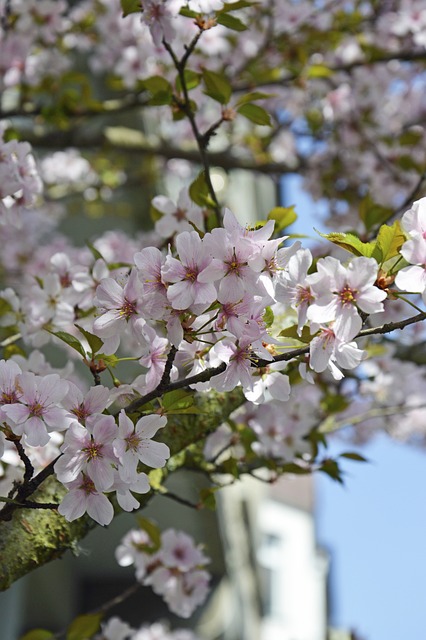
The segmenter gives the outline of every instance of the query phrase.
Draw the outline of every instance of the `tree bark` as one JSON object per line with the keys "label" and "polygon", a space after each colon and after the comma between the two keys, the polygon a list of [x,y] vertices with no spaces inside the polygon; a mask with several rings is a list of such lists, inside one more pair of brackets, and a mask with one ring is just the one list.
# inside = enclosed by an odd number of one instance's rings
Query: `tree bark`
{"label": "tree bark", "polygon": [[[68,550],[77,550],[79,541],[97,524],[86,515],[73,522],[67,522],[56,510],[18,509],[14,511],[11,521],[0,521],[0,591],[6,590],[18,579],[33,570],[61,556]],[[169,415],[167,425],[157,439],[166,443],[170,448],[172,456],[183,451],[187,446],[204,438],[213,431],[237,408],[245,401],[240,389],[230,393],[222,394],[213,392],[196,394],[195,399],[196,414]],[[49,476],[30,499],[45,503],[59,503],[67,491],[54,476]],[[152,492],[140,496],[141,508],[152,498]],[[173,470],[179,465],[173,463]]]}

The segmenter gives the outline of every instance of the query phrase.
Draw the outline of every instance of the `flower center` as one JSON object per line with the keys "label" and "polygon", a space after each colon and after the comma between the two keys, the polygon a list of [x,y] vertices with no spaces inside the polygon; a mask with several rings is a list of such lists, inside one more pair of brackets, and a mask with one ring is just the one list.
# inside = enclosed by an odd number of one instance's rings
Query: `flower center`
{"label": "flower center", "polygon": [[127,321],[131,316],[136,314],[137,313],[136,306],[136,301],[130,301],[126,298],[125,297],[123,304],[120,309],[120,315],[125,317]]}
{"label": "flower center", "polygon": [[296,306],[297,306],[303,303],[311,303],[314,299],[314,297],[310,289],[310,287],[302,287],[301,285],[297,285],[296,290]]}
{"label": "flower center", "polygon": [[8,392],[4,391],[0,396],[0,404],[13,404],[18,402],[19,398],[16,392],[16,391],[13,390]]}
{"label": "flower center", "polygon": [[190,282],[195,282],[197,278],[198,273],[196,269],[193,266],[192,268],[188,267],[186,270],[185,277],[185,279],[192,281]]}
{"label": "flower center", "polygon": [[103,448],[102,444],[98,444],[94,442],[92,442],[89,446],[82,449],[83,452],[87,454],[87,457],[88,461],[96,459],[101,458],[103,457],[102,452],[102,448]]}
{"label": "flower center", "polygon": [[71,411],[77,418],[80,422],[84,422],[86,418],[90,415],[89,413],[84,406],[83,402],[82,404],[81,404],[77,407],[73,408]]}
{"label": "flower center", "polygon": [[173,214],[173,215],[179,222],[185,220],[186,220],[186,210],[185,210],[178,208]]}
{"label": "flower center", "polygon": [[79,488],[81,490],[88,495],[97,493],[94,483],[87,475],[83,474],[83,478]]}
{"label": "flower center", "polygon": [[126,437],[125,439],[127,446],[127,451],[130,450],[136,451],[140,445],[141,439],[134,431],[133,433]]}
{"label": "flower center", "polygon": [[341,300],[343,305],[346,305],[351,304],[356,302],[356,296],[358,292],[358,291],[350,288],[347,284],[338,294]]}
{"label": "flower center", "polygon": [[43,406],[38,402],[36,402],[28,406],[28,408],[30,412],[31,417],[36,417],[41,418],[43,415]]}

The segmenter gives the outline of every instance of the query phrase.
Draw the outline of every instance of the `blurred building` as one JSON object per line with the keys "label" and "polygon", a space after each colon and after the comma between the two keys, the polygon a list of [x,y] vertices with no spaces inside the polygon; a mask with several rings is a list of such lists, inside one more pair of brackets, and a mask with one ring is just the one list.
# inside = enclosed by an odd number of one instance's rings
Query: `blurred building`
{"label": "blurred building", "polygon": [[200,631],[207,640],[218,638],[225,640],[325,640],[327,633],[327,589],[328,557],[316,544],[313,511],[313,480],[308,476],[291,479],[284,477],[272,485],[247,476],[221,493],[219,501],[219,521],[223,542],[227,575],[218,589],[219,593],[200,623]]}

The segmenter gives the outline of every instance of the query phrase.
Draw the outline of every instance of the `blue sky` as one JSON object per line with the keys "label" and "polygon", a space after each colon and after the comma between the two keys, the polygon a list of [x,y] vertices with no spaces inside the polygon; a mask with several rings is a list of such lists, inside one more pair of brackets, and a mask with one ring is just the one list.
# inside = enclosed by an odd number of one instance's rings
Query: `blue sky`
{"label": "blue sky", "polygon": [[[331,596],[332,620],[334,625],[358,630],[364,640],[424,640],[426,636],[426,453],[411,446],[395,442],[383,434],[361,450],[370,462],[366,464],[346,460],[342,463],[347,473],[343,487],[319,474],[316,478],[317,500],[317,522],[318,542],[329,550],[331,559],[330,592]],[[342,451],[342,444],[336,442],[331,448]]]}
{"label": "blue sky", "polygon": [[[344,487],[321,475],[316,475],[317,508],[316,513],[318,540],[330,553],[330,589],[331,623],[342,628],[356,630],[364,640],[426,640],[426,451],[393,441],[383,433],[359,451],[370,460],[367,464],[346,460],[342,462],[346,474]],[[324,203],[314,203],[301,189],[300,178],[292,176],[286,179],[283,192],[285,205],[295,204],[299,219],[293,231],[314,236],[313,227],[322,231],[321,214],[324,210]],[[330,454],[357,449],[337,441],[331,444]]]}

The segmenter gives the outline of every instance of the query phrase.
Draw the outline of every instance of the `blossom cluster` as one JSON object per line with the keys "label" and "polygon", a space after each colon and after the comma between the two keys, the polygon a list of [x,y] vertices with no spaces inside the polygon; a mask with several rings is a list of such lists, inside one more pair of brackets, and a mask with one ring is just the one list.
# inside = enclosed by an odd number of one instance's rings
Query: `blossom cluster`
{"label": "blossom cluster", "polygon": [[[151,247],[136,253],[134,259],[135,265],[124,284],[120,284],[113,278],[102,279],[95,297],[98,312],[91,330],[103,340],[105,353],[116,353],[122,335],[126,334],[139,344],[140,363],[151,368],[147,391],[160,382],[165,363],[165,357],[172,345],[179,350],[178,361],[192,362],[191,376],[205,368],[225,363],[226,370],[210,379],[210,388],[228,392],[241,383],[249,401],[261,402],[272,396],[285,401],[289,396],[288,378],[279,371],[286,365],[274,362],[271,353],[276,353],[282,343],[272,336],[266,325],[264,316],[266,308],[281,304],[293,308],[299,315],[299,330],[307,323],[315,337],[310,344],[310,367],[319,373],[329,367],[335,377],[343,377],[338,366],[351,369],[361,361],[362,353],[352,341],[362,327],[361,315],[381,312],[387,294],[375,286],[379,267],[374,259],[361,257],[353,259],[346,268],[332,257],[319,260],[314,275],[306,275],[312,259],[308,251],[301,249],[299,243],[280,249],[283,238],[271,239],[274,224],[271,220],[258,230],[242,227],[230,211],[225,210],[223,226],[201,236],[195,231],[186,231],[176,234],[174,241],[176,252],[165,255],[158,249]],[[270,363],[260,377],[252,365],[256,358]],[[158,331],[165,331],[165,337],[154,333],[152,327],[154,321]]]}
{"label": "blossom cluster", "polygon": [[70,522],[86,512],[101,525],[110,524],[114,513],[112,505],[105,493],[115,492],[118,505],[127,512],[139,507],[139,503],[132,493],[143,494],[148,492],[150,487],[147,475],[138,471],[138,462],[154,468],[163,467],[170,454],[168,446],[151,440],[158,430],[166,425],[167,418],[157,415],[144,416],[134,425],[122,409],[116,425],[114,417],[103,413],[109,403],[110,390],[102,385],[92,387],[85,396],[74,383],[60,379],[59,374],[37,375],[28,371],[22,372],[17,362],[0,360],[0,417],[2,424],[0,431],[0,457],[4,455],[5,441],[20,440],[24,447],[43,447],[50,443],[52,432],[65,432],[63,442],[59,450],[61,454],[55,465],[55,472],[58,479],[68,490],[58,509]]}
{"label": "blossom cluster", "polygon": [[196,607],[203,603],[208,593],[208,585],[210,576],[204,568],[210,561],[203,553],[201,547],[195,545],[193,539],[185,533],[172,529],[168,529],[161,533],[159,543],[155,545],[149,534],[144,529],[135,529],[128,532],[122,540],[116,551],[116,559],[120,566],[126,566],[135,565],[136,579],[144,585],[150,585],[156,594],[161,596],[167,604],[170,610],[180,616],[186,618],[192,614]]}
{"label": "blossom cluster", "polygon": [[[133,252],[133,261],[110,271],[109,262],[87,250],[67,249],[46,257],[33,276],[30,265],[19,294],[10,288],[0,293],[8,308],[2,319],[3,326],[16,326],[27,345],[42,344],[64,334],[69,345],[77,343],[79,354],[91,352],[80,331],[99,340],[102,356],[119,358],[129,352],[140,367],[136,377],[112,390],[98,385],[85,396],[71,383],[52,373],[44,377],[31,372],[22,372],[14,361],[5,362],[4,425],[27,446],[43,447],[50,442],[50,432],[65,432],[55,469],[58,479],[69,489],[59,509],[70,520],[87,512],[103,525],[110,521],[114,512],[106,494],[115,490],[118,503],[125,511],[138,507],[132,492],[144,493],[150,488],[145,474],[137,472],[139,461],[155,468],[163,466],[169,453],[164,444],[147,451],[147,442],[166,421],[159,416],[143,416],[135,425],[122,410],[117,422],[104,412],[114,401],[123,404],[153,391],[163,379],[169,355],[176,351],[168,371],[169,379],[190,378],[210,368],[214,371],[203,383],[193,383],[196,390],[230,391],[241,385],[247,400],[257,406],[273,401],[271,408],[246,421],[257,437],[252,449],[260,455],[286,459],[309,452],[305,439],[313,425],[310,419],[296,419],[281,427],[274,424],[275,408],[285,401],[298,407],[298,399],[292,398],[286,360],[279,357],[290,345],[278,335],[282,318],[295,319],[298,337],[308,328],[308,352],[299,372],[310,383],[315,375],[329,370],[335,380],[343,379],[342,369],[354,369],[365,355],[354,341],[367,315],[382,313],[386,292],[376,286],[379,265],[373,258],[355,257],[345,266],[334,257],[320,258],[312,269],[312,254],[297,243],[283,248],[284,238],[273,238],[273,220],[258,228],[243,227],[229,210],[224,211],[223,226],[204,233],[202,210],[194,214],[183,191],[175,212],[170,201],[155,199],[155,205],[165,219],[179,211],[180,224],[193,222],[188,231],[173,226],[168,253],[152,245]],[[97,246],[114,262],[129,251],[124,247],[111,253],[107,244]],[[45,399],[42,389],[50,394]]]}
{"label": "blossom cluster", "polygon": [[0,225],[22,226],[22,211],[34,204],[36,197],[42,192],[42,183],[35,165],[35,161],[31,151],[31,145],[26,142],[19,142],[13,139],[8,141],[4,141],[4,131],[0,124]]}
{"label": "blossom cluster", "polygon": [[398,287],[404,291],[422,294],[423,301],[426,302],[426,199],[424,198],[413,203],[412,207],[402,216],[402,226],[408,235],[408,239],[403,245],[401,249],[401,254],[410,265],[400,270],[397,275],[395,281]]}
{"label": "blossom cluster", "polygon": [[95,636],[95,640],[197,640],[197,636],[189,629],[180,629],[173,631],[171,630],[161,622],[157,622],[150,625],[144,625],[139,629],[135,629],[117,617],[112,617],[106,622],[102,624],[102,634]]}

